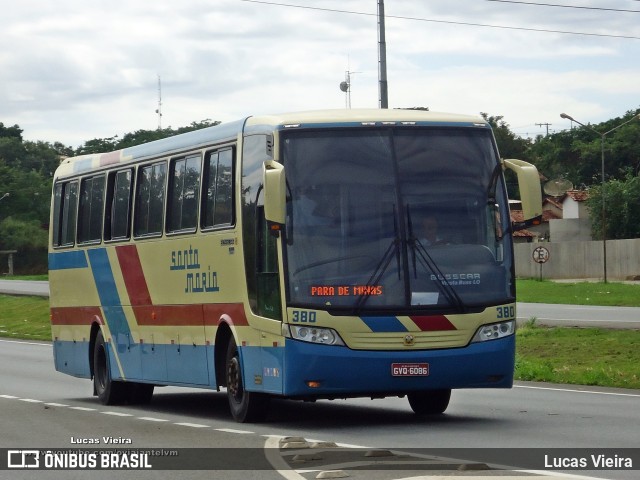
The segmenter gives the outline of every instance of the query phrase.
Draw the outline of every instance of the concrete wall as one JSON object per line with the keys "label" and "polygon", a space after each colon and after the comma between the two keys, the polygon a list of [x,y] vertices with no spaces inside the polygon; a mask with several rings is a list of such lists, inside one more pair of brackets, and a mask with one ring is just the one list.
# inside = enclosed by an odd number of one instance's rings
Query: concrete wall
{"label": "concrete wall", "polygon": [[[515,250],[516,276],[523,278],[538,278],[540,274],[540,266],[532,260],[532,253],[535,248],[541,246],[547,248],[550,253],[549,259],[542,267],[542,277],[550,279],[574,279],[603,278],[603,243],[599,241],[578,241],[574,242],[525,243],[514,245]],[[609,280],[624,280],[632,276],[640,276],[640,239],[631,239],[627,240],[610,240],[606,241],[607,255],[607,276]]]}
{"label": "concrete wall", "polygon": [[551,219],[549,222],[549,229],[550,237],[552,242],[582,241],[588,241],[592,240],[591,231],[591,221],[587,218],[572,218],[568,219]]}

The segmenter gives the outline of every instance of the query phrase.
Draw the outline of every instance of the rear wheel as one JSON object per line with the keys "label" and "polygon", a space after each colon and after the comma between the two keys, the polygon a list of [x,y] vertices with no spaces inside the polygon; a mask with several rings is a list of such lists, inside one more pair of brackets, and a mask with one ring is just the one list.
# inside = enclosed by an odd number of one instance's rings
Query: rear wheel
{"label": "rear wheel", "polygon": [[408,394],[408,400],[411,407],[414,412],[419,415],[433,415],[442,414],[447,409],[450,399],[451,393],[451,389],[444,389],[442,390],[436,390],[421,392],[416,392]]}
{"label": "rear wheel", "polygon": [[255,392],[249,392],[244,389],[242,373],[238,349],[232,336],[229,342],[226,358],[226,369],[227,395],[231,413],[234,419],[238,422],[244,423],[249,422],[258,422],[264,419],[268,412],[269,403],[270,399],[267,395]]}
{"label": "rear wheel", "polygon": [[93,355],[94,363],[94,390],[101,403],[105,405],[110,405],[122,403],[126,399],[127,389],[126,384],[122,382],[112,380],[109,367],[108,350],[102,332],[98,331],[96,338]]}

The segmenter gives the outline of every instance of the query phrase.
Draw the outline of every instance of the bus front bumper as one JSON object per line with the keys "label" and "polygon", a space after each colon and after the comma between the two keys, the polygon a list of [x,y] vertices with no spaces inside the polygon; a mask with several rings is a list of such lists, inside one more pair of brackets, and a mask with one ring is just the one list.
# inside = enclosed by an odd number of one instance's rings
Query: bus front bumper
{"label": "bus front bumper", "polygon": [[366,396],[401,395],[411,392],[438,389],[479,388],[508,388],[512,386],[515,361],[515,334],[505,338],[471,344],[465,347],[439,350],[401,351],[366,351],[352,350],[346,347],[319,345],[288,339],[284,353],[284,366],[285,372],[283,390],[285,396],[307,398],[334,398]]}

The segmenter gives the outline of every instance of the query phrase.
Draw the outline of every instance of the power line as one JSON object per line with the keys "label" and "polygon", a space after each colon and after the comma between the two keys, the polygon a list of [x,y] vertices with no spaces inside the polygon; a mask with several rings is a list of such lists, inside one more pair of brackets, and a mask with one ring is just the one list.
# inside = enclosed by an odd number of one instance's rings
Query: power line
{"label": "power line", "polygon": [[539,6],[554,7],[576,9],[594,10],[603,11],[621,12],[632,13],[640,13],[640,10],[621,9],[598,7],[579,6],[573,5],[565,5],[545,3],[539,3],[522,1],[508,0],[488,0],[486,1],[503,3],[520,4],[534,6]]}
{"label": "power line", "polygon": [[[625,35],[603,34],[583,32],[578,32],[558,30],[508,26],[466,22],[438,20],[414,17],[391,15],[386,15],[386,18],[392,18],[404,20],[420,21],[424,22],[457,25],[480,27],[511,30],[528,31],[542,33],[553,33],[571,35],[601,37],[640,40],[638,36]],[[260,0],[238,0],[243,2],[285,7],[304,9],[365,16],[377,16],[375,13],[360,12],[345,10],[307,6]]]}

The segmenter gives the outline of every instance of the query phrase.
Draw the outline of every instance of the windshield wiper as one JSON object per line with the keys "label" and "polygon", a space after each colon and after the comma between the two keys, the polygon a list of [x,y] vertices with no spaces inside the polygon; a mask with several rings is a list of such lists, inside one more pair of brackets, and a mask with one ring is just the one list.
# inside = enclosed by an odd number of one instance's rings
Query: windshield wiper
{"label": "windshield wiper", "polygon": [[440,292],[446,299],[449,304],[455,307],[460,313],[464,313],[467,309],[463,301],[458,294],[453,286],[449,282],[428,251],[414,234],[410,210],[410,205],[407,205],[407,221],[409,237],[407,241],[412,250],[412,261],[415,279],[417,276],[417,259],[420,260],[421,265],[426,269],[432,272],[435,277],[435,283]]}
{"label": "windshield wiper", "polygon": [[[396,214],[394,215],[394,237],[391,243],[385,252],[374,270],[365,287],[372,287],[376,286],[386,271],[393,258],[394,251],[396,258],[398,275],[399,279],[401,270],[400,265],[400,240],[398,234],[398,226]],[[354,312],[359,312],[369,298],[371,297],[372,293],[375,289],[371,288],[365,288],[363,293],[360,295],[355,303]]]}

